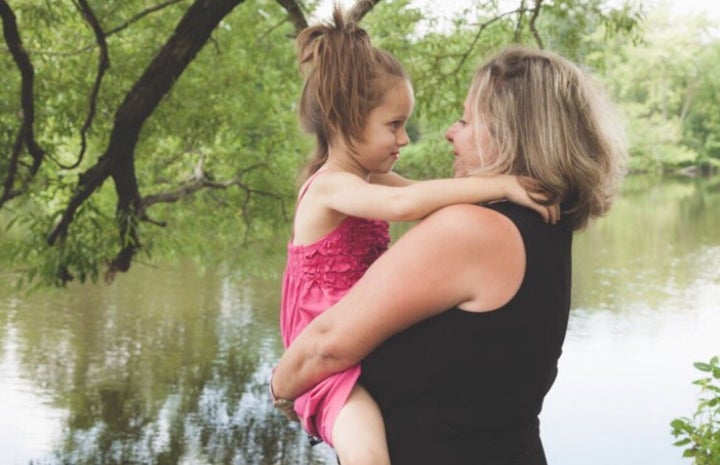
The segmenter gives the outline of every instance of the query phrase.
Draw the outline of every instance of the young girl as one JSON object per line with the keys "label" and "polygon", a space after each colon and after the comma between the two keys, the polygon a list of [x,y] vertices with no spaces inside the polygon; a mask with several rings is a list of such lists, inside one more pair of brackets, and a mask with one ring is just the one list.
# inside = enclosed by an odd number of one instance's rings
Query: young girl
{"label": "young girl", "polygon": [[[366,32],[355,23],[352,11],[347,19],[336,6],[332,24],[317,25],[303,30],[297,38],[300,67],[306,71],[306,80],[300,102],[300,121],[306,131],[316,136],[317,144],[314,158],[307,170],[308,177],[299,191],[282,290],[281,327],[283,342],[286,348],[313,318],[339,300],[389,244],[388,221],[408,221],[420,219],[439,208],[454,203],[472,203],[508,199],[537,210],[547,220],[556,221],[557,209],[534,203],[515,176],[474,177],[413,182],[391,172],[401,148],[409,143],[405,125],[413,109],[413,92],[406,73],[394,57],[372,45]],[[342,465],[389,465],[383,420],[375,402],[357,382],[361,367],[356,366],[332,376],[294,400],[294,410],[306,431],[333,446]],[[292,401],[277,398],[273,394],[276,405],[292,416]],[[396,288],[387,292],[403,292]]]}

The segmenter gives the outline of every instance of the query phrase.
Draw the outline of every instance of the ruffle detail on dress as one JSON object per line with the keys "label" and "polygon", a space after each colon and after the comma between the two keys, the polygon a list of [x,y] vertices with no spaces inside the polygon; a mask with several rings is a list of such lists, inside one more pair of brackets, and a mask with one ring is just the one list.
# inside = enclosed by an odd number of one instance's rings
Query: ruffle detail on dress
{"label": "ruffle detail on dress", "polygon": [[308,245],[288,245],[288,270],[292,276],[300,278],[309,285],[318,285],[326,289],[347,289],[360,279],[367,269],[387,248],[390,240],[388,223],[384,221],[348,217],[333,231],[315,243]]}

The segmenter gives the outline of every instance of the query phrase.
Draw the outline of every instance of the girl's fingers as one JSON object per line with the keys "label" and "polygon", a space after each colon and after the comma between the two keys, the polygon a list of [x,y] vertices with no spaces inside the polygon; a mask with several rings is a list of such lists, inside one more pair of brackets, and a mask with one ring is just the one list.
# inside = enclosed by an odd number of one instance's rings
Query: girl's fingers
{"label": "girl's fingers", "polygon": [[537,205],[536,210],[542,217],[544,222],[547,223],[551,221],[552,221],[552,216],[550,211],[548,207],[538,204]]}
{"label": "girl's fingers", "polygon": [[560,219],[561,214],[560,212],[560,208],[558,204],[554,204],[554,205],[549,206],[549,213],[551,220],[551,224],[556,224]]}

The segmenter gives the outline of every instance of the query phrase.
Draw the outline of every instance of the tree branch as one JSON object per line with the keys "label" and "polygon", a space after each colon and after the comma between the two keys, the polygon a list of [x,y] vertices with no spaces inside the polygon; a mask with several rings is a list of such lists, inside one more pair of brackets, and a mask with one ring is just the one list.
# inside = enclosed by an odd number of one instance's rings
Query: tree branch
{"label": "tree branch", "polygon": [[[3,183],[3,189],[0,195],[0,208],[9,200],[22,194],[38,171],[46,154],[36,141],[34,134],[35,111],[34,104],[34,69],[27,53],[23,46],[19,31],[17,27],[16,17],[13,11],[5,0],[0,0],[0,14],[3,23],[4,39],[21,75],[21,97],[22,121],[16,137],[6,172],[7,176]],[[28,175],[22,182],[20,188],[15,189],[20,163],[20,159],[24,146],[28,151],[33,160],[28,169]]]}
{"label": "tree branch", "polygon": [[174,203],[203,189],[226,189],[235,186],[239,187],[246,192],[269,196],[282,199],[282,196],[274,193],[250,188],[241,182],[241,178],[246,174],[258,168],[267,167],[265,163],[257,163],[243,169],[236,177],[223,181],[216,181],[206,174],[204,167],[204,159],[202,155],[194,169],[191,178],[184,183],[175,190],[171,191],[148,195],[142,198],[143,212],[143,219],[147,219],[144,211],[149,207],[158,203]]}
{"label": "tree branch", "polygon": [[256,169],[268,166],[263,163],[254,164],[243,169],[237,176],[225,181],[215,181],[204,172],[204,159],[202,155],[194,169],[191,178],[175,190],[146,196],[142,200],[143,210],[141,219],[156,225],[164,227],[167,223],[154,220],[147,215],[147,208],[158,203],[173,203],[204,189],[227,189],[236,186],[245,192],[245,199],[241,207],[243,221],[248,229],[251,222],[247,212],[247,206],[253,195],[257,195],[274,198],[279,201],[282,212],[284,218],[288,218],[282,196],[272,192],[252,188],[240,181],[244,175]]}
{"label": "tree branch", "polygon": [[[184,0],[169,0],[161,4],[149,8],[135,15],[131,18],[123,23],[109,30],[104,33],[105,38],[109,37],[123,31],[138,21],[151,14],[159,11],[169,6],[182,2]],[[87,52],[97,45],[97,41],[95,44],[84,45],[74,51],[62,52],[50,52],[46,50],[30,50],[33,55],[44,56],[71,56]]]}
{"label": "tree branch", "polygon": [[521,0],[520,6],[518,10],[518,17],[514,33],[514,37],[513,39],[516,43],[520,42],[522,27],[525,15],[526,7],[526,0]]}
{"label": "tree branch", "polygon": [[350,12],[351,17],[350,19],[358,24],[381,0],[358,0],[352,8]]}
{"label": "tree branch", "polygon": [[529,27],[537,43],[539,48],[543,49],[544,45],[539,33],[536,27],[536,21],[539,16],[540,10],[542,6],[543,0],[535,0],[531,18],[529,22]]}
{"label": "tree branch", "polygon": [[[235,185],[241,184],[238,179],[234,178],[224,181],[214,181],[202,176],[202,178],[194,179],[185,183],[176,189],[176,190],[149,195],[142,198],[142,202],[144,209],[159,203],[174,203],[199,191],[206,188],[219,189],[226,189]],[[145,219],[148,217],[144,214],[142,218]]]}
{"label": "tree branch", "polygon": [[453,76],[458,74],[473,51],[485,29],[494,23],[514,14],[519,13],[518,9],[503,13],[479,25],[479,28],[469,48],[463,53],[456,66],[452,74]]}
{"label": "tree branch", "polygon": [[169,0],[165,2],[148,8],[135,15],[128,20],[116,27],[107,31],[106,36],[110,36],[120,32],[146,16],[153,13],[161,10],[167,7],[180,2],[183,0]]}
{"label": "tree branch", "polygon": [[136,146],[142,127],[186,68],[209,39],[212,32],[223,18],[245,0],[195,0],[181,19],[172,35],[128,93],[116,112],[108,146],[95,165],[80,175],[75,192],[54,228],[49,232],[47,242],[53,246],[59,238],[65,237],[78,209],[107,178],[112,177],[118,198],[116,215],[120,236],[121,250],[109,265],[111,272],[128,270],[134,254],[140,246],[137,230],[137,223],[143,208],[135,173],[134,159]]}
{"label": "tree branch", "polygon": [[[272,197],[279,200],[284,216],[287,217],[282,196],[275,193],[251,188],[240,181],[243,175],[265,164],[255,164],[241,171],[238,177],[223,181],[215,181],[208,178],[203,169],[203,159],[202,157],[193,171],[193,177],[175,190],[154,194],[143,197],[141,202],[142,208],[139,215],[139,219],[162,227],[166,226],[165,222],[154,220],[147,215],[147,208],[157,203],[173,203],[204,189],[225,189],[233,187],[237,187],[244,191],[246,195],[241,208],[243,219],[246,226],[250,224],[250,220],[247,214],[247,206],[253,195]],[[118,271],[127,271],[122,267],[131,262],[135,250],[140,244],[135,242],[137,236],[133,235],[129,244],[121,250],[115,258],[108,263],[108,268],[104,275],[104,280],[110,284]]]}
{"label": "tree branch", "polygon": [[98,19],[86,0],[73,0],[76,6],[93,31],[99,51],[98,66],[94,83],[90,93],[88,113],[85,121],[80,131],[81,141],[81,145],[79,154],[75,163],[69,166],[59,165],[65,169],[73,169],[78,167],[83,160],[87,147],[87,132],[92,125],[96,111],[97,105],[97,99],[103,78],[110,64],[106,39],[106,35],[102,28]]}
{"label": "tree branch", "polygon": [[299,3],[294,0],[276,0],[278,4],[284,8],[287,12],[290,20],[293,25],[296,34],[302,30],[308,27],[307,21]]}

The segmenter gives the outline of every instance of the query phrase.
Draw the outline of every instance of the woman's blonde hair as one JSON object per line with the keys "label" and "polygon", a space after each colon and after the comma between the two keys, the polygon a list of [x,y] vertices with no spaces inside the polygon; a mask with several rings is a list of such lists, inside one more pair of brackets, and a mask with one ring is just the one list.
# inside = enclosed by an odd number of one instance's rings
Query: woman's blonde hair
{"label": "woman's blonde hair", "polygon": [[563,215],[573,229],[582,229],[594,218],[604,214],[610,208],[625,172],[627,149],[622,121],[614,106],[596,81],[571,62],[554,53],[522,46],[510,46],[500,52],[479,68],[472,83],[468,96],[468,110],[477,132],[481,122],[488,128],[492,157],[482,166],[481,171],[529,176],[539,181],[540,188],[550,195],[550,202],[561,202]]}
{"label": "woman's blonde hair", "polygon": [[346,16],[337,4],[333,11],[333,21],[309,27],[299,33],[297,40],[299,67],[306,78],[299,105],[299,117],[301,129],[316,136],[315,151],[303,174],[303,179],[316,172],[327,159],[330,143],[342,142],[352,151],[356,142],[363,142],[363,134],[369,113],[382,103],[385,94],[401,80],[408,80],[408,76],[400,63],[394,56],[372,45],[369,34],[357,24],[360,11],[367,6],[359,2]]}

